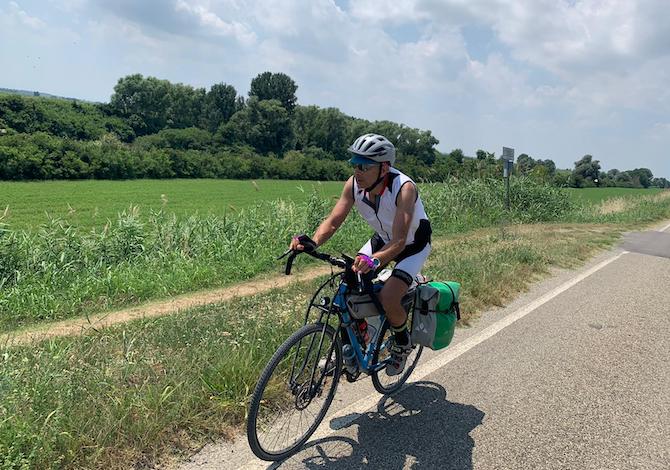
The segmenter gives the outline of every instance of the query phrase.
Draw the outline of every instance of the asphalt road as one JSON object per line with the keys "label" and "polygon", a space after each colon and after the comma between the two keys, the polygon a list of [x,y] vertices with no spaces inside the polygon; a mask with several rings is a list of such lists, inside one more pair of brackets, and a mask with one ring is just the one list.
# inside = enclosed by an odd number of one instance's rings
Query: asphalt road
{"label": "asphalt road", "polygon": [[578,272],[560,272],[551,279],[538,284],[506,308],[486,313],[474,328],[459,329],[453,343],[445,352],[426,354],[414,375],[417,380],[394,396],[381,399],[367,380],[351,385],[342,383],[330,414],[304,450],[277,466],[253,458],[243,437],[234,444],[209,445],[181,469],[264,468],[295,469],[304,468],[353,469],[361,467],[395,469],[670,469],[670,229],[627,235],[622,246],[598,257]]}

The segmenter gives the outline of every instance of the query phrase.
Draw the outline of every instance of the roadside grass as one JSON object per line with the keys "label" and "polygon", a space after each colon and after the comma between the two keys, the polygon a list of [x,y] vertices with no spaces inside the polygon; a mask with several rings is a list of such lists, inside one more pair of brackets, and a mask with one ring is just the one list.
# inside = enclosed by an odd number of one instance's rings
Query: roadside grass
{"label": "roadside grass", "polygon": [[[263,366],[278,346],[301,324],[306,303],[322,278],[284,289],[148,320],[140,320],[77,337],[63,337],[27,346],[0,349],[0,466],[4,468],[110,468],[148,467],[162,459],[191,451],[210,439],[228,436],[243,425],[248,399]],[[535,225],[480,229],[472,232],[437,239],[426,273],[439,280],[455,279],[463,284],[462,302],[465,323],[474,319],[481,310],[505,303],[553,267],[575,266],[599,249],[614,243],[623,227],[605,225],[539,224]]]}
{"label": "roadside grass", "polygon": [[566,189],[570,197],[576,202],[600,203],[608,199],[617,198],[634,198],[644,196],[648,196],[657,194],[663,190],[659,188],[648,188],[646,189],[632,188],[602,187],[604,188],[568,188]]}
{"label": "roadside grass", "polygon": [[[80,316],[203,289],[219,287],[255,277],[261,273],[281,269],[276,255],[284,251],[291,236],[297,233],[312,233],[331,208],[333,201],[314,191],[305,202],[275,201],[263,202],[231,216],[192,216],[184,218],[162,211],[144,214],[134,205],[100,231],[82,232],[64,220],[54,219],[35,232],[14,231],[0,220],[0,332],[24,327],[36,323]],[[570,202],[564,191],[517,179],[513,185],[512,211],[505,211],[503,200],[504,188],[501,181],[492,180],[423,185],[420,189],[436,235],[465,232],[476,228],[493,226],[504,220],[511,222],[559,221],[574,216],[578,206]],[[353,213],[328,245],[333,252],[354,252],[371,236],[371,230]]]}
{"label": "roadside grass", "polygon": [[670,217],[670,191],[661,191],[638,197],[617,197],[601,201],[600,203],[584,205],[569,218],[576,222],[585,222],[596,221],[602,223],[636,225],[647,224]]}

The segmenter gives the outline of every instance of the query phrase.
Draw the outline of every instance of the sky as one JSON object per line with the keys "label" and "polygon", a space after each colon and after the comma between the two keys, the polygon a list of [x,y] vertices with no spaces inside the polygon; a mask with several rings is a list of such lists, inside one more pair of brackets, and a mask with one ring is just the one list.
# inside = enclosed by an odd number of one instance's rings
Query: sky
{"label": "sky", "polygon": [[216,83],[232,84],[240,95],[247,95],[251,79],[263,71],[282,72],[295,79],[299,104],[339,108],[343,113],[370,120],[389,120],[433,132],[443,153],[459,148],[472,157],[479,148],[500,154],[504,145],[537,159],[552,159],[559,168],[571,168],[585,153],[600,161],[603,170],[649,168],[656,176],[670,178],[670,29],[667,0],[282,0],[0,0],[0,87],[31,90],[107,103],[119,78],[135,73],[206,88]]}

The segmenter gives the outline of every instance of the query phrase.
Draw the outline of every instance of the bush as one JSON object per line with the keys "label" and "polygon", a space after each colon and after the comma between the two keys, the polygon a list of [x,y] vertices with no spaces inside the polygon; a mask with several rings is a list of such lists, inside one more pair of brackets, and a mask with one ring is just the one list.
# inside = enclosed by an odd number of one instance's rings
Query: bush
{"label": "bush", "polygon": [[213,142],[212,135],[208,132],[202,129],[192,127],[183,129],[166,129],[162,130],[156,134],[140,137],[135,141],[134,146],[142,150],[157,148],[162,149],[191,150],[204,150],[210,148]]}
{"label": "bush", "polygon": [[34,97],[0,94],[0,113],[6,126],[20,133],[46,132],[55,136],[80,140],[91,140],[99,138],[105,133],[112,132],[124,141],[130,141],[134,136],[131,126],[118,117],[108,116],[103,113],[100,107],[93,104],[54,98]]}

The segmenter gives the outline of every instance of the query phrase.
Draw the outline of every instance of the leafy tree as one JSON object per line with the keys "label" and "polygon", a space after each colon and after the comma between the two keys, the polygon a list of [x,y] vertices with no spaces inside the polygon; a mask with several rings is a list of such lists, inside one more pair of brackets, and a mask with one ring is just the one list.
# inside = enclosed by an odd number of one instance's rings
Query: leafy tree
{"label": "leafy tree", "polygon": [[517,168],[518,174],[523,175],[529,175],[531,171],[536,165],[535,160],[531,157],[524,153],[519,155],[517,162]]}
{"label": "leafy tree", "polygon": [[436,156],[435,151],[435,146],[440,142],[432,134],[430,130],[424,131],[389,122],[389,124],[398,127],[397,132],[392,130],[390,139],[401,153],[416,156],[422,162],[427,165],[432,165],[435,161]]}
{"label": "leafy tree", "polygon": [[476,152],[476,157],[477,173],[479,178],[490,178],[495,177],[500,174],[502,174],[502,171],[498,171],[498,166],[495,160],[495,154],[486,151],[479,148]]}
{"label": "leafy tree", "polygon": [[543,160],[539,159],[535,161],[536,165],[534,166],[542,166],[546,168],[548,178],[553,178],[556,172],[556,166],[553,160],[549,159]]}
{"label": "leafy tree", "polygon": [[166,111],[166,127],[179,129],[183,128],[196,126],[200,122],[205,96],[206,96],[204,88],[195,89],[190,86],[179,83],[169,85],[169,100],[168,107]]}
{"label": "leafy tree", "polygon": [[289,113],[293,111],[297,102],[296,92],[298,87],[292,79],[287,75],[283,73],[274,73],[266,71],[252,79],[249,93],[249,97],[255,97],[258,101],[269,100],[278,100],[281,104]]}
{"label": "leafy tree", "polygon": [[653,179],[653,174],[649,169],[645,168],[638,168],[629,172],[633,178],[637,177],[641,186],[645,188],[650,187]]}
{"label": "leafy tree", "polygon": [[457,148],[457,149],[452,150],[448,155],[448,157],[452,159],[457,163],[459,164],[459,165],[463,163],[464,159],[464,155],[462,150]]}
{"label": "leafy tree", "polygon": [[215,132],[220,126],[228,121],[234,113],[243,107],[243,98],[241,104],[238,100],[236,91],[234,87],[223,83],[219,83],[212,86],[204,98],[203,113],[203,126],[211,132]]}
{"label": "leafy tree", "polygon": [[630,173],[626,171],[620,172],[615,176],[615,185],[619,187],[634,187],[633,179]]}
{"label": "leafy tree", "polygon": [[444,181],[453,176],[457,175],[460,166],[458,162],[454,159],[445,154],[439,153],[441,152],[436,152],[436,158],[435,162],[433,166],[434,174],[434,179],[437,181]]}
{"label": "leafy tree", "polygon": [[547,183],[550,178],[549,171],[546,166],[542,165],[537,165],[528,173],[529,177],[541,183]]}
{"label": "leafy tree", "polygon": [[166,178],[173,178],[176,176],[173,170],[169,156],[168,151],[160,149],[151,149],[147,151],[134,150],[130,158],[136,165],[134,172],[137,178],[153,178],[157,179]]}
{"label": "leafy tree", "polygon": [[575,163],[575,167],[572,173],[571,185],[574,187],[592,186],[595,179],[597,179],[601,168],[598,160],[593,160],[592,155],[585,155],[584,157]]}
{"label": "leafy tree", "polygon": [[296,149],[300,150],[312,147],[318,147],[335,156],[336,159],[344,159],[348,158],[346,150],[349,144],[347,137],[347,117],[336,108],[330,108],[322,109],[315,106],[299,106],[295,109],[292,119],[296,141]]}
{"label": "leafy tree", "polygon": [[612,169],[608,171],[607,172],[607,176],[610,178],[614,179],[620,173],[618,169]]}
{"label": "leafy tree", "polygon": [[276,100],[258,100],[254,98],[247,101],[245,108],[235,113],[227,123],[223,125],[217,134],[217,139],[225,143],[240,144],[246,144],[250,145],[260,152],[266,154],[270,152],[283,153],[289,146],[293,136],[288,111]]}
{"label": "leafy tree", "polygon": [[109,104],[116,114],[127,119],[137,135],[143,135],[157,132],[165,127],[167,123],[168,113],[172,97],[170,93],[171,87],[170,82],[152,77],[145,78],[139,73],[121,78],[117,83]]}

